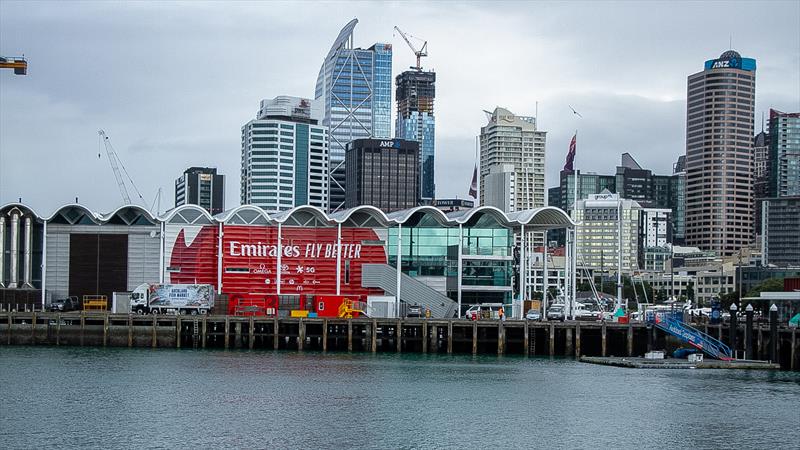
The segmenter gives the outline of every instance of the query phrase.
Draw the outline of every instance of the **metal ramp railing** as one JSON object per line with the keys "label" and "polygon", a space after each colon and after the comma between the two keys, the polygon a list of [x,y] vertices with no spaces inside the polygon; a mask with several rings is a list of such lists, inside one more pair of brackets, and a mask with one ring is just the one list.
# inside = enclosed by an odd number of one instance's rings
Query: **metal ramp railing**
{"label": "metal ramp railing", "polygon": [[683,316],[682,312],[660,312],[648,311],[646,316],[648,321],[658,328],[676,337],[698,349],[712,357],[722,360],[732,360],[732,349],[719,340],[683,322]]}

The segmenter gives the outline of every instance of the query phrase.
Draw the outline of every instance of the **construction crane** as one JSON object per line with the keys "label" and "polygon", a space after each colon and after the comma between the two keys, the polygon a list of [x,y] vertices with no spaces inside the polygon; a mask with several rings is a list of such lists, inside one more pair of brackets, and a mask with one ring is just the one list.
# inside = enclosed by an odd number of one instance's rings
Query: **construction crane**
{"label": "construction crane", "polygon": [[[104,147],[108,157],[109,162],[113,171],[121,194],[126,205],[132,204],[129,194],[122,175],[123,172],[138,196],[140,200],[144,201],[143,197],[136,186],[119,158],[110,142],[109,138],[103,130],[98,131],[102,146]],[[98,158],[101,158],[101,152],[98,150]],[[122,168],[122,172],[120,171],[120,167]]]}
{"label": "construction crane", "polygon": [[[394,28],[402,37],[415,55],[416,57],[416,66],[412,66],[411,68],[421,72],[422,69],[421,64],[421,58],[427,56],[427,41],[417,38],[411,35],[408,35],[401,30],[396,26]],[[410,40],[409,37],[423,42],[421,49],[417,50]]]}
{"label": "construction crane", "polygon": [[23,56],[19,57],[4,57],[0,56],[0,68],[7,68],[14,69],[14,74],[19,75],[27,75],[27,62]]}

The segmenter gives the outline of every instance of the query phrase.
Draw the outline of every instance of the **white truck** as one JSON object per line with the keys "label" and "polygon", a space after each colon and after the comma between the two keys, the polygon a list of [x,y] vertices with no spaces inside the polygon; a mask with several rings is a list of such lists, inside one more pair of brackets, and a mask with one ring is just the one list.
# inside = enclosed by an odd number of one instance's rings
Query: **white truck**
{"label": "white truck", "polygon": [[139,314],[188,314],[192,315],[203,314],[208,314],[214,304],[215,292],[213,285],[203,284],[152,284],[146,283],[137,287],[130,295],[130,311]]}

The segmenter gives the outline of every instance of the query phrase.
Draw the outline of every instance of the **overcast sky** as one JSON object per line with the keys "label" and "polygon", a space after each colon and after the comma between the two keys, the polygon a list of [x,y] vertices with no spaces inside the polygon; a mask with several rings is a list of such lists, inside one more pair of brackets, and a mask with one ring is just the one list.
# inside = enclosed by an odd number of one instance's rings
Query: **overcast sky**
{"label": "overcast sky", "polygon": [[[161,211],[174,205],[174,180],[189,166],[212,165],[226,175],[226,208],[239,205],[240,127],[255,116],[261,99],[284,95],[312,97],[320,64],[342,26],[356,16],[355,44],[365,48],[377,42],[393,43],[395,75],[414,63],[414,55],[399,35],[393,35],[393,25],[429,41],[424,67],[436,70],[436,196],[466,198],[474,162],[474,138],[487,121],[483,111],[502,105],[518,115],[535,115],[538,101],[539,129],[547,131],[547,187],[555,185],[572,134],[578,129],[577,168],[612,174],[622,152],[631,152],[642,166],[670,174],[672,164],[685,150],[686,76],[702,70],[704,60],[716,58],[730,46],[757,61],[756,131],[760,130],[761,113],[773,108],[800,112],[800,2],[558,2],[467,3],[463,2],[386,3],[170,2],[21,2],[0,0],[0,56],[25,55],[29,62],[28,76],[15,76],[8,69],[0,73],[0,205],[21,198],[44,215],[75,199],[97,211],[109,211],[123,203],[104,151],[99,159],[97,129],[104,129],[149,207],[162,187]],[[576,117],[567,105],[574,107],[583,117]]]}

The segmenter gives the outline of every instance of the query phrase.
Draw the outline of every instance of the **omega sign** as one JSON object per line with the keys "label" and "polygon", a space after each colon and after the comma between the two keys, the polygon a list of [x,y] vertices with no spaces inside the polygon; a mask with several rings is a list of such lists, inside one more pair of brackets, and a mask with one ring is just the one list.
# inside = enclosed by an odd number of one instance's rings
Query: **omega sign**
{"label": "omega sign", "polygon": [[[282,246],[282,257],[300,257],[302,253],[304,258],[337,258],[336,243],[309,243],[303,247],[296,245],[290,245]],[[229,244],[229,255],[236,257],[240,256],[247,257],[277,257],[278,253],[278,246],[257,242],[253,244],[242,243],[238,241],[231,241]],[[340,244],[341,256],[346,259],[357,259],[361,258],[361,244]]]}

